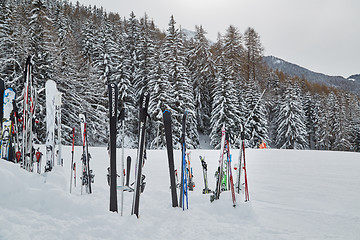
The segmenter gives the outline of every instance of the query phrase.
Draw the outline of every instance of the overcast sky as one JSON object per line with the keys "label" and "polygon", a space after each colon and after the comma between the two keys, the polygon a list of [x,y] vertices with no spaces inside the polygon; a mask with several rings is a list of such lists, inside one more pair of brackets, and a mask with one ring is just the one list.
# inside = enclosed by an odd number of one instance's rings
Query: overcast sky
{"label": "overcast sky", "polygon": [[169,22],[170,16],[173,15],[177,25],[190,30],[194,30],[196,25],[201,25],[208,32],[207,37],[215,42],[219,31],[223,35],[230,24],[234,25],[243,33],[249,27],[253,27],[259,34],[265,50],[265,55],[273,55],[311,70],[329,75],[337,75],[348,77],[353,74],[360,74],[360,0],[218,0],[91,0],[79,0],[80,4],[102,6],[106,11],[117,12],[123,17],[129,17],[132,10],[139,19],[146,12],[160,29],[166,30]]}

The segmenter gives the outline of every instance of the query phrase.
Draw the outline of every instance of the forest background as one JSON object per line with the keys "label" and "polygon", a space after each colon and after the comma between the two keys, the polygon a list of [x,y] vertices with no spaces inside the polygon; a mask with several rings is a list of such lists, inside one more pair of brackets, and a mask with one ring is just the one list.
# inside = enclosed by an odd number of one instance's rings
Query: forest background
{"label": "forest background", "polygon": [[[108,107],[107,84],[114,81],[119,87],[119,107],[126,108],[125,131],[127,147],[137,147],[139,95],[145,90],[150,92],[149,121],[147,143],[149,148],[165,148],[162,113],[165,109],[172,112],[175,147],[179,147],[180,132],[182,115],[187,111],[187,144],[189,148],[200,148],[202,141],[208,141],[213,148],[219,147],[221,128],[224,123],[231,136],[231,142],[236,147],[240,145],[239,132],[244,128],[247,147],[256,148],[263,141],[273,148],[334,150],[343,151],[359,151],[360,135],[360,109],[358,96],[350,92],[307,82],[306,78],[290,77],[282,72],[269,69],[263,62],[264,48],[261,43],[260,36],[254,29],[249,27],[242,33],[237,27],[230,25],[223,34],[219,34],[217,41],[213,43],[206,38],[206,30],[201,26],[195,26],[195,33],[190,36],[188,30],[179,28],[173,16],[169,16],[169,26],[163,33],[148,16],[138,17],[132,12],[126,17],[106,12],[101,8],[72,4],[67,1],[25,0],[5,0],[0,2],[0,78],[4,80],[6,87],[11,87],[17,92],[17,102],[21,113],[25,58],[29,55],[33,56],[35,86],[38,90],[36,114],[39,121],[36,127],[37,143],[44,143],[46,134],[45,113],[45,82],[50,79],[55,81],[63,96],[62,116],[63,144],[70,144],[72,128],[80,129],[78,113],[86,113],[88,124],[88,136],[90,145],[106,145],[108,141]],[[265,90],[265,92],[256,108],[256,104]],[[119,135],[118,146],[122,143]],[[76,140],[80,144],[79,133]]]}

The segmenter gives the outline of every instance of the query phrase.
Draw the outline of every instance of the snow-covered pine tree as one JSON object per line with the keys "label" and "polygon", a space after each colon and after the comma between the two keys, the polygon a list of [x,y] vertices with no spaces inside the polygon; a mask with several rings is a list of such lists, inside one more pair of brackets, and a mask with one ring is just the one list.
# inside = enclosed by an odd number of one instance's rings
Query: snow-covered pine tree
{"label": "snow-covered pine tree", "polygon": [[[28,31],[30,51],[29,52],[33,57],[34,64],[33,68],[34,84],[35,88],[40,89],[44,87],[47,80],[52,79],[58,74],[59,70],[58,58],[59,54],[58,48],[55,44],[57,36],[53,20],[50,16],[50,10],[47,3],[40,0],[36,0],[31,3],[30,8],[29,27]],[[37,106],[35,114],[39,121],[36,127],[36,136],[35,141],[40,141],[45,138],[46,131],[45,120],[45,94],[39,94],[37,98]]]}
{"label": "snow-covered pine tree", "polygon": [[127,112],[125,116],[125,123],[129,131],[125,132],[133,146],[130,147],[136,147],[138,140],[138,125],[139,111],[138,113],[139,106],[138,106],[140,94],[135,87],[135,83],[138,82],[141,77],[141,73],[139,66],[139,59],[140,51],[139,53],[140,26],[139,22],[136,18],[135,14],[131,11],[130,18],[126,20],[125,27],[124,49],[123,68],[123,75],[126,80],[123,80],[129,83],[128,87],[126,89],[126,94],[119,91],[119,96],[126,95],[126,96],[123,100],[124,107],[126,108]]}
{"label": "snow-covered pine tree", "polygon": [[244,93],[245,85],[246,87],[245,79],[242,75],[242,69],[244,62],[243,60],[244,50],[242,39],[242,36],[238,29],[231,24],[226,31],[226,33],[222,40],[223,44],[222,51],[221,51],[224,59],[224,63],[227,69],[228,78],[229,78],[232,83],[234,88],[238,90],[232,96],[232,100],[237,107],[237,109],[234,114],[240,117],[234,119],[235,123],[228,128],[234,135],[238,136],[240,132],[240,125],[245,123],[246,118],[250,110],[245,101],[246,97]]}
{"label": "snow-covered pine tree", "polygon": [[252,148],[256,148],[264,141],[268,143],[269,142],[268,129],[266,108],[266,104],[263,98],[260,101],[256,107],[256,105],[261,95],[259,87],[255,82],[252,76],[247,82],[245,90],[244,89],[245,95],[245,103],[249,110],[253,112],[251,116],[248,115],[252,113],[250,112],[247,113],[249,120],[245,127],[246,145]]}
{"label": "snow-covered pine tree", "polygon": [[308,143],[306,139],[306,135],[305,114],[302,106],[302,102],[297,84],[292,85],[291,82],[288,82],[285,91],[281,101],[276,112],[276,123],[277,127],[276,144],[278,148],[287,149],[308,149]]}
{"label": "snow-covered pine tree", "polygon": [[[150,93],[149,112],[151,120],[152,127],[150,129],[149,140],[150,138],[150,148],[162,148],[166,146],[166,142],[164,134],[163,117],[163,111],[170,110],[172,113],[175,112],[172,108],[172,101],[174,98],[174,92],[165,72],[165,66],[161,49],[161,45],[159,45],[154,53],[154,62],[155,64],[153,68],[150,72],[148,87]],[[174,142],[179,140],[174,138],[173,141]]]}
{"label": "snow-covered pine tree", "polygon": [[190,46],[188,60],[188,67],[190,71],[192,82],[192,86],[194,90],[195,100],[195,106],[197,117],[198,125],[198,129],[200,133],[205,134],[209,134],[210,128],[210,122],[212,102],[211,93],[213,88],[215,75],[215,64],[213,60],[209,42],[205,36],[206,32],[202,26],[195,26],[196,31],[194,37],[190,43]]}
{"label": "snow-covered pine tree", "polygon": [[199,145],[199,138],[197,130],[197,125],[193,91],[190,81],[190,75],[186,65],[186,58],[181,31],[175,27],[176,23],[172,15],[171,16],[162,50],[165,57],[164,60],[166,68],[166,75],[168,80],[173,87],[174,91],[174,98],[171,107],[175,111],[172,114],[174,120],[173,123],[173,132],[176,140],[174,143],[174,147],[180,147],[181,119],[186,110],[188,114],[186,121],[187,125],[186,129],[188,134],[186,134],[188,147],[195,148]]}
{"label": "snow-covered pine tree", "polygon": [[335,139],[334,144],[332,150],[339,151],[348,151],[351,149],[350,138],[351,133],[350,132],[350,122],[346,114],[346,108],[345,106],[347,105],[346,101],[346,95],[340,92],[338,98],[339,104],[339,108],[337,112],[333,112],[336,114],[336,121],[334,127],[335,135]]}
{"label": "snow-covered pine tree", "polygon": [[13,13],[13,9],[12,9],[8,0],[0,1],[0,60],[0,79],[4,80],[8,84],[12,79],[14,71],[14,64],[16,64],[16,60],[12,53],[14,43],[14,40],[12,32],[12,28],[10,20]]}
{"label": "snow-covered pine tree", "polygon": [[307,133],[307,138],[309,147],[311,150],[314,146],[315,138],[315,129],[316,131],[315,122],[315,113],[316,115],[318,109],[316,109],[315,104],[315,103],[311,94],[309,93],[311,92],[305,92],[303,100],[304,102],[303,104],[304,108],[305,118],[305,122]]}
{"label": "snow-covered pine tree", "polygon": [[220,148],[221,133],[221,129],[224,123],[227,130],[233,133],[232,129],[237,129],[241,121],[240,113],[238,109],[237,93],[235,85],[233,81],[230,77],[230,73],[225,61],[224,57],[220,57],[217,62],[217,68],[214,88],[212,96],[213,100],[212,110],[211,115],[211,121],[210,144],[216,148]]}
{"label": "snow-covered pine tree", "polygon": [[329,148],[328,134],[329,132],[329,123],[327,120],[328,116],[327,105],[327,94],[317,95],[317,101],[316,101],[314,110],[316,111],[315,120],[315,136],[314,134],[315,140],[315,149],[320,150],[328,150]]}

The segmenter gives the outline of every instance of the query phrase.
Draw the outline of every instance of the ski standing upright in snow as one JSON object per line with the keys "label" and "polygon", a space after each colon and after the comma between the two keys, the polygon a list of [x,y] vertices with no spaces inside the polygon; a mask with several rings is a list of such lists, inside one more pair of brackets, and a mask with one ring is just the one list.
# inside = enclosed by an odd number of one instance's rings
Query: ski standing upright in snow
{"label": "ski standing upright in snow", "polygon": [[21,153],[22,157],[22,166],[27,170],[33,172],[33,122],[36,104],[36,92],[33,86],[32,65],[32,60],[30,55],[27,59],[25,67],[24,76],[23,110],[22,121],[23,126],[22,129],[22,149]]}
{"label": "ski standing upright in snow", "polygon": [[186,140],[185,142],[186,134],[186,118],[187,112],[185,112],[182,119],[182,133],[181,137],[182,155],[182,159],[181,176],[180,195],[180,207],[182,207],[184,211],[185,207],[185,197],[186,199],[186,206],[188,210],[188,187],[186,169]]}
{"label": "ski standing upright in snow", "polygon": [[249,201],[249,197],[248,184],[246,167],[245,154],[245,135],[243,126],[241,124],[241,132],[240,136],[241,138],[241,142],[239,158],[238,166],[237,171],[237,181],[235,185],[237,194],[238,193],[239,195],[241,190],[241,176],[242,170],[244,173],[244,188],[245,202]]}
{"label": "ski standing upright in snow", "polygon": [[139,136],[139,144],[137,153],[135,179],[135,183],[133,199],[132,210],[131,214],[133,215],[135,214],[139,219],[139,214],[140,194],[144,187],[142,171],[143,166],[144,162],[146,133],[146,125],[148,114],[147,112],[149,103],[149,92],[143,92],[140,97],[140,113]]}
{"label": "ski standing upright in snow", "polygon": [[[74,154],[74,149],[75,133],[75,128],[73,128],[72,133],[72,149],[71,153],[72,155],[71,165],[71,169],[70,186],[70,194],[72,190],[72,180],[75,175],[75,174],[74,170],[75,171]],[[76,187],[76,178],[74,178],[74,183]]]}
{"label": "ski standing upright in snow", "polygon": [[169,169],[170,181],[170,185],[172,200],[172,206],[174,207],[178,207],[177,193],[177,189],[175,177],[175,173],[174,160],[173,152],[172,133],[172,125],[171,112],[167,110],[166,109],[163,113],[163,117],[165,133],[166,142],[168,159]]}
{"label": "ski standing upright in snow", "polygon": [[113,212],[118,212],[117,193],[117,181],[116,158],[116,146],[117,124],[117,109],[118,89],[116,84],[112,83],[108,85],[109,97],[109,101],[110,127],[109,125],[110,133],[109,153],[110,155],[110,208],[109,210]]}
{"label": "ski standing upright in snow", "polygon": [[3,119],[2,123],[1,144],[1,149],[0,147],[1,154],[1,158],[5,159],[9,161],[15,161],[15,154],[13,144],[12,134],[13,130],[13,123],[11,119],[11,115],[13,111],[13,100],[14,102],[16,96],[15,91],[11,88],[7,88],[9,89],[6,89],[3,95]]}
{"label": "ski standing upright in snow", "polygon": [[83,188],[85,188],[86,193],[91,194],[92,192],[91,184],[92,184],[94,180],[94,176],[90,167],[89,163],[91,157],[88,151],[87,132],[87,124],[85,114],[79,114],[79,116],[81,127],[81,131],[83,146],[83,153],[81,158],[82,164],[82,174],[81,178],[82,182],[81,190],[81,194],[83,194]]}
{"label": "ski standing upright in snow", "polygon": [[203,190],[203,194],[207,194],[213,192],[209,189],[208,185],[207,170],[207,163],[205,161],[205,157],[199,156],[202,166],[203,172],[204,182],[204,186],[205,186]]}
{"label": "ski standing upright in snow", "polygon": [[61,130],[61,113],[62,97],[62,93],[58,91],[57,92],[55,98],[55,108],[56,112],[57,130],[58,149],[57,152],[57,164],[63,166],[62,151],[62,144],[61,139],[62,141]]}
{"label": "ski standing upright in snow", "polygon": [[122,105],[120,110],[119,119],[121,122],[121,140],[122,146],[121,165],[121,187],[122,185],[121,194],[121,216],[123,216],[123,209],[125,185],[125,166],[124,168],[125,163],[124,154],[125,154],[124,150],[125,142],[125,109],[123,105]]}
{"label": "ski standing upright in snow", "polygon": [[[5,87],[4,82],[1,78],[0,83],[0,123],[4,122],[3,121],[3,102]],[[1,126],[2,128],[2,124],[0,124]]]}
{"label": "ski standing upright in snow", "polygon": [[234,187],[232,172],[231,165],[231,158],[232,156],[230,152],[230,135],[227,131],[225,138],[226,142],[227,160],[227,174],[229,182],[229,184],[232,196],[233,207],[237,206],[236,205],[236,199]]}
{"label": "ski standing upright in snow", "polygon": [[221,190],[222,181],[223,177],[223,165],[224,157],[225,139],[225,124],[224,124],[221,131],[221,144],[219,161],[219,165],[218,170],[216,176],[217,180],[216,181],[216,188],[213,195],[210,196],[210,201],[218,200],[220,196]]}
{"label": "ski standing upright in snow", "polygon": [[46,93],[46,148],[46,161],[45,172],[51,171],[54,165],[55,157],[55,112],[56,114],[55,104],[57,89],[55,81],[52,80],[48,80],[45,85]]}

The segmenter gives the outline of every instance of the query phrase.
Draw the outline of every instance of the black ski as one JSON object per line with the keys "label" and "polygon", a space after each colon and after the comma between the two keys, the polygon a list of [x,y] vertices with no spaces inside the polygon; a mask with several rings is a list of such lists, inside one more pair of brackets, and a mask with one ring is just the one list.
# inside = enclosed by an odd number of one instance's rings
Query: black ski
{"label": "black ski", "polygon": [[126,178],[126,182],[125,186],[129,187],[130,175],[131,162],[131,158],[129,155],[127,158],[127,163]]}
{"label": "black ski", "polygon": [[172,129],[171,112],[167,110],[166,109],[163,113],[163,117],[165,132],[166,141],[168,158],[169,167],[170,179],[171,188],[172,202],[172,206],[177,208],[178,204],[177,195],[177,191],[175,179],[175,172],[174,161],[173,152],[172,133]]}
{"label": "black ski", "polygon": [[139,219],[139,212],[140,194],[143,190],[144,187],[143,182],[145,176],[142,175],[142,168],[144,163],[145,153],[146,126],[146,121],[148,116],[147,109],[148,111],[149,99],[149,94],[150,93],[146,92],[141,94],[140,99],[140,115],[139,138],[139,143],[136,162],[135,184],[134,191],[132,209],[132,215],[135,214]]}
{"label": "black ski", "polygon": [[116,159],[116,144],[117,122],[117,109],[118,89],[116,84],[112,83],[108,85],[109,97],[109,101],[110,135],[109,151],[110,157],[110,206],[109,210],[113,212],[118,212],[117,195],[117,182]]}

